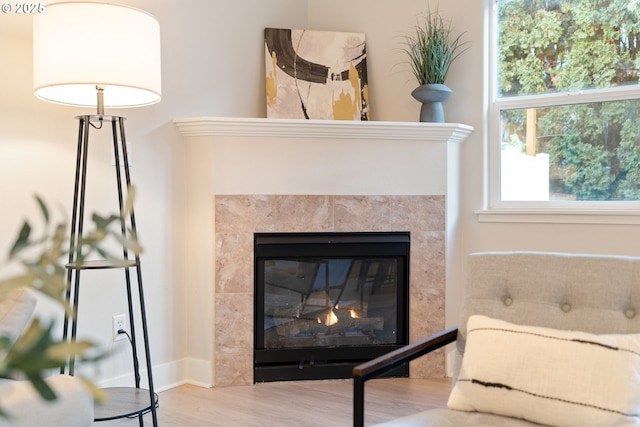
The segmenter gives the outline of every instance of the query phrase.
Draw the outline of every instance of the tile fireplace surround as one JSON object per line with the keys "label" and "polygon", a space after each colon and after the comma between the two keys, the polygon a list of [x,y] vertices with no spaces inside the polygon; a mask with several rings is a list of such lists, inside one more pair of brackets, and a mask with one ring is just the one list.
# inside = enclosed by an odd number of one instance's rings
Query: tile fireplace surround
{"label": "tile fireplace surround", "polygon": [[[411,231],[410,299],[410,341],[416,341],[445,327],[445,294],[451,273],[447,265],[456,247],[459,191],[458,182],[460,145],[473,129],[467,125],[387,122],[349,122],[197,117],[175,121],[186,143],[187,204],[186,214],[187,292],[190,358],[187,363],[187,375],[191,383],[218,387],[253,383],[253,232],[380,231]],[[445,373],[444,353],[440,351],[411,365],[411,377],[442,377]]]}

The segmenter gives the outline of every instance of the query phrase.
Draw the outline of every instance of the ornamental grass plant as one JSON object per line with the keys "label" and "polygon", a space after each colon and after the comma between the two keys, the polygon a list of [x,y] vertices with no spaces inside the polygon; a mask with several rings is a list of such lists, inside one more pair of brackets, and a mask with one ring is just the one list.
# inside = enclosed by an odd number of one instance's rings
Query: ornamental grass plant
{"label": "ornamental grass plant", "polygon": [[406,45],[402,51],[408,55],[412,73],[420,85],[429,84],[444,84],[451,64],[466,50],[466,45],[470,42],[462,40],[463,33],[454,36],[451,21],[442,19],[437,9],[433,12],[429,9],[419,16],[413,33],[404,37]]}

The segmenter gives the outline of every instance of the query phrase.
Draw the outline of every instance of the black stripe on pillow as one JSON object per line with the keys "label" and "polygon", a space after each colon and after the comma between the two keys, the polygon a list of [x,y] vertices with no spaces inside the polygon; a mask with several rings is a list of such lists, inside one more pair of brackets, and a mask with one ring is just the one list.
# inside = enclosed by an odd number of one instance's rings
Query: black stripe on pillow
{"label": "black stripe on pillow", "polygon": [[541,333],[537,333],[528,331],[523,331],[501,328],[479,328],[468,330],[467,335],[471,334],[472,332],[485,331],[494,331],[507,332],[515,334],[528,335],[561,341],[592,345],[615,351],[626,352],[640,357],[640,353],[631,349],[616,347],[597,342],[580,339],[572,339],[546,335]]}
{"label": "black stripe on pillow", "polygon": [[572,401],[560,398],[542,395],[521,389],[515,388],[506,384],[484,381],[476,379],[468,379],[460,378],[457,382],[467,382],[487,388],[497,388],[506,390],[512,392],[517,392],[526,394],[533,397],[556,401],[563,403],[585,407],[629,417],[640,418],[640,414],[630,413],[626,413],[612,409],[584,403],[580,402]]}

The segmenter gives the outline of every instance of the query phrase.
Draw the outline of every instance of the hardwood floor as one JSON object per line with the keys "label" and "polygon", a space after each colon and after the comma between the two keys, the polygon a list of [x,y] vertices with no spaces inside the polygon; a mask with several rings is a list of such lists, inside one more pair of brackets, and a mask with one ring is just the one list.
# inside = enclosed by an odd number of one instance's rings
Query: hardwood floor
{"label": "hardwood floor", "polygon": [[[352,425],[353,384],[351,380],[330,381],[280,382],[256,384],[257,385],[208,389],[187,385],[159,393],[158,417],[160,426],[165,427],[179,426],[200,427],[208,426],[243,427],[328,427]],[[366,425],[371,425],[430,408],[445,406],[450,389],[450,379],[423,380],[402,378],[372,380],[367,383],[365,390]],[[112,427],[138,426],[137,419],[95,423],[96,426]],[[151,424],[151,418],[149,414],[144,416],[146,426]]]}

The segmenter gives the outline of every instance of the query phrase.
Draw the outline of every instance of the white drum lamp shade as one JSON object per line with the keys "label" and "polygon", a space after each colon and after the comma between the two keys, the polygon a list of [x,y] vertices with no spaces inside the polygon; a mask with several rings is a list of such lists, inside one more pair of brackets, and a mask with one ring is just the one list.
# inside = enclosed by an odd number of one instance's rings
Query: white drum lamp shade
{"label": "white drum lamp shade", "polygon": [[96,88],[103,89],[105,107],[131,107],[148,105],[158,102],[161,97],[161,72],[160,29],[158,21],[151,15],[141,10],[115,4],[79,2],[61,2],[47,5],[44,13],[35,15],[33,23],[33,48],[34,92],[37,97],[47,101],[76,106],[97,106]]}

